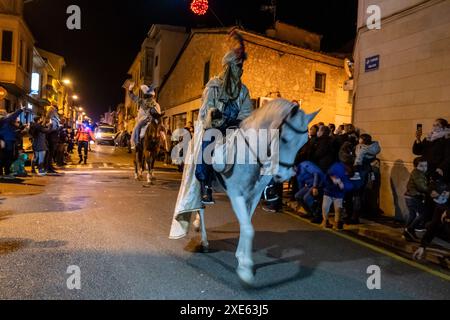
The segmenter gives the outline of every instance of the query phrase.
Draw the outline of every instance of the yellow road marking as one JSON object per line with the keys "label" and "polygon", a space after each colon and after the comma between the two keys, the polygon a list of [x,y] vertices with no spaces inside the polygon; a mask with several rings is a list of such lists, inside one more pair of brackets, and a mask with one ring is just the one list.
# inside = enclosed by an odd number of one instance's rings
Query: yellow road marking
{"label": "yellow road marking", "polygon": [[[430,268],[426,266],[413,261],[409,260],[394,253],[388,251],[384,249],[371,244],[366,243],[360,240],[336,231],[330,230],[325,230],[343,238],[367,248],[378,253],[385,255],[393,259],[404,263],[412,267],[419,269],[428,273],[435,276],[445,280],[450,281],[450,275],[446,274]],[[286,211],[284,213],[296,219],[315,227],[317,226],[307,221],[296,215]]]}

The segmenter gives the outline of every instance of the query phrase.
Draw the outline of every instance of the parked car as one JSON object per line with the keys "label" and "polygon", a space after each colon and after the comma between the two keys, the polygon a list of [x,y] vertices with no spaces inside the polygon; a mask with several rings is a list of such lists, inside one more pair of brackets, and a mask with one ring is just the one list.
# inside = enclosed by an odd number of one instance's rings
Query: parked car
{"label": "parked car", "polygon": [[112,126],[101,125],[95,129],[95,137],[98,145],[105,144],[113,146],[115,145],[115,142],[114,142],[116,134],[116,129]]}

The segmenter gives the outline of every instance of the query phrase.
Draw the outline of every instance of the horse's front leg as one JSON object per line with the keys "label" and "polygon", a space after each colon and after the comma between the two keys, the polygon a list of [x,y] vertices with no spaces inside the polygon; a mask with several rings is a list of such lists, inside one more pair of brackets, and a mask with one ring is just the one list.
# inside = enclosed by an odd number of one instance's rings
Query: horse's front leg
{"label": "horse's front leg", "polygon": [[134,160],[135,174],[135,180],[138,180],[139,178],[138,165],[139,161],[138,158],[138,154],[139,153],[135,152]]}
{"label": "horse's front leg", "polygon": [[[253,199],[251,199],[248,201],[247,202],[248,213],[250,218],[250,223],[260,201],[260,197],[253,197]],[[237,251],[236,252],[236,257],[238,260],[244,257],[245,254],[243,244],[242,237],[240,237]]]}
{"label": "horse's front leg", "polygon": [[240,195],[241,196],[230,196],[231,202],[236,215],[240,225],[240,233],[239,248],[240,252],[237,254],[238,258],[238,266],[237,271],[238,275],[242,281],[250,285],[254,283],[254,278],[253,269],[254,263],[252,257],[253,244],[254,234],[254,229],[251,223],[251,217],[248,211],[248,206],[244,197]]}
{"label": "horse's front leg", "polygon": [[151,155],[149,154],[146,155],[146,160],[148,169],[147,176],[147,183],[150,184],[152,183],[153,177],[153,159]]}

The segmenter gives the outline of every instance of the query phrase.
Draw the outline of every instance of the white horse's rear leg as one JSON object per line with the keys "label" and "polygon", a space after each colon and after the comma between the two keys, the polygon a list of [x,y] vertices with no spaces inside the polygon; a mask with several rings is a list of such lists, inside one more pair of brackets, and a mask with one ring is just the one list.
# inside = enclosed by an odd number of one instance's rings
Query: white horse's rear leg
{"label": "white horse's rear leg", "polygon": [[199,212],[200,222],[201,226],[202,240],[202,245],[204,253],[209,251],[209,243],[207,237],[206,225],[205,218],[205,210],[203,209],[202,208]]}
{"label": "white horse's rear leg", "polygon": [[241,280],[245,283],[250,285],[254,283],[253,267],[254,265],[252,258],[252,252],[254,233],[254,229],[251,223],[251,219],[245,199],[243,196],[230,196],[231,201],[236,215],[240,225],[240,247],[241,253],[239,254],[238,261],[239,264],[237,270],[238,275]]}

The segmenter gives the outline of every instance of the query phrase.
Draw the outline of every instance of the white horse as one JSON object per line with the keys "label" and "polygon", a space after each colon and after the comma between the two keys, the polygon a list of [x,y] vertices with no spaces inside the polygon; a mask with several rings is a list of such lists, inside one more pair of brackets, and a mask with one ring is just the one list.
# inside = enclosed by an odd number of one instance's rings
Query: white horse
{"label": "white horse", "polygon": [[[306,143],[308,139],[308,126],[320,111],[309,115],[303,112],[299,107],[284,99],[278,99],[272,101],[262,108],[255,111],[241,126],[241,130],[279,129],[280,130],[279,143],[279,162],[278,171],[273,176],[261,175],[261,164],[235,164],[231,171],[221,175],[225,184],[227,193],[240,226],[240,237],[236,255],[238,262],[237,274],[243,282],[250,285],[254,283],[254,274],[253,270],[254,264],[252,257],[254,230],[252,223],[252,218],[263,193],[273,178],[278,183],[288,181],[294,174],[294,164],[297,153]],[[194,225],[202,234],[202,246],[206,253],[209,246],[206,229],[204,210],[200,210]]]}

